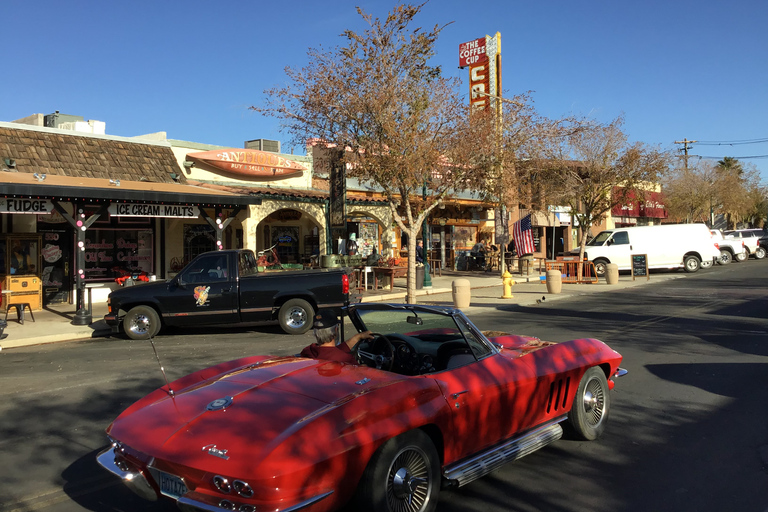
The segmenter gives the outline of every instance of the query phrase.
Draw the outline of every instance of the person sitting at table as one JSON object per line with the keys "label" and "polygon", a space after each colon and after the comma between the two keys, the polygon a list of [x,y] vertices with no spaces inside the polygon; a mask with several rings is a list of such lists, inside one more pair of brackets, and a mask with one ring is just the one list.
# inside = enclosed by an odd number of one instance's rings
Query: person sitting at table
{"label": "person sitting at table", "polygon": [[309,358],[335,361],[353,364],[358,363],[351,351],[361,340],[374,338],[370,330],[356,334],[344,342],[338,344],[339,328],[340,322],[335,312],[329,309],[320,309],[314,316],[313,326],[316,342],[306,347],[301,351],[300,356]]}
{"label": "person sitting at table", "polygon": [[470,252],[470,257],[474,258],[476,266],[481,269],[485,269],[486,261],[486,248],[483,242],[477,242],[473,247]]}

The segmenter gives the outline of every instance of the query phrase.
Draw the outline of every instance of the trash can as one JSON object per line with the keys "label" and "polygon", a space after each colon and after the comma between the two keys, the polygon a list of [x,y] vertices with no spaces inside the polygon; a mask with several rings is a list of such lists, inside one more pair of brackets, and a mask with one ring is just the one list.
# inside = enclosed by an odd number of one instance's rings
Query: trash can
{"label": "trash can", "polygon": [[612,285],[618,284],[619,273],[618,269],[618,265],[613,263],[606,264],[606,269],[605,276],[607,284]]}
{"label": "trash can", "polygon": [[561,293],[562,289],[562,275],[561,271],[556,269],[546,270],[546,282],[547,292],[551,294],[557,294]]}
{"label": "trash can", "polygon": [[415,274],[416,284],[416,289],[423,289],[425,274],[425,266],[421,265],[417,265],[415,268],[416,270]]}
{"label": "trash can", "polygon": [[452,294],[454,307],[459,308],[465,308],[469,307],[471,299],[471,288],[470,281],[466,279],[457,279],[452,282]]}

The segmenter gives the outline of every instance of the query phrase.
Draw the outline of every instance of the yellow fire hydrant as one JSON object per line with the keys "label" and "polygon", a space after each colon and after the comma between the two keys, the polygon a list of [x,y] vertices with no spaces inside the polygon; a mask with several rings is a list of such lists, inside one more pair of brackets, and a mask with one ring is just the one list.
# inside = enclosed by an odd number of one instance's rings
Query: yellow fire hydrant
{"label": "yellow fire hydrant", "polygon": [[514,297],[511,293],[511,288],[515,283],[513,279],[511,274],[506,270],[502,276],[503,288],[503,294],[501,298],[506,299],[510,299]]}

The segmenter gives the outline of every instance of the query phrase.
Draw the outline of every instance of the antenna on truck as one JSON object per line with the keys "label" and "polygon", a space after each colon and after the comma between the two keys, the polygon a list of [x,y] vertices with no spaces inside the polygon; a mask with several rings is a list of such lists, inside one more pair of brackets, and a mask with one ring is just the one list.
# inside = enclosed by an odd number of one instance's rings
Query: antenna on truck
{"label": "antenna on truck", "polygon": [[160,368],[162,374],[165,380],[168,390],[169,396],[173,397],[175,396],[174,392],[171,388],[166,374],[163,366],[160,360],[151,334],[149,334],[149,340],[153,349],[155,356]]}

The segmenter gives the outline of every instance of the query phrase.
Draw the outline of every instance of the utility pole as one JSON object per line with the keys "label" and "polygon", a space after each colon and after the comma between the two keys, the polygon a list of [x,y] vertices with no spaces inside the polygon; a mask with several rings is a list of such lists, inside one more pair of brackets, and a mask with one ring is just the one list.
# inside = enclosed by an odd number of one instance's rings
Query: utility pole
{"label": "utility pole", "polygon": [[683,149],[684,155],[684,168],[686,172],[688,169],[688,155],[689,145],[697,142],[699,141],[693,140],[687,140],[687,138],[680,141],[675,141],[675,144],[682,144],[684,145]]}

